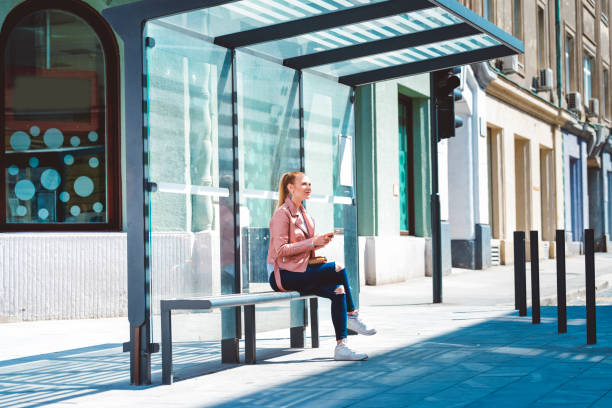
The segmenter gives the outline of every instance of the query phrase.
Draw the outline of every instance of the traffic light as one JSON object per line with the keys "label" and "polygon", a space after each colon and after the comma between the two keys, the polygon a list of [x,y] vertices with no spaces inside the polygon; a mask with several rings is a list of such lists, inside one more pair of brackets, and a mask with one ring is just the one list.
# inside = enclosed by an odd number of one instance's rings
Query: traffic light
{"label": "traffic light", "polygon": [[455,136],[455,128],[461,127],[463,124],[462,118],[455,116],[454,102],[462,99],[462,95],[460,91],[456,89],[460,84],[460,78],[456,75],[461,72],[460,66],[433,72],[433,96],[437,119],[438,140],[453,137]]}

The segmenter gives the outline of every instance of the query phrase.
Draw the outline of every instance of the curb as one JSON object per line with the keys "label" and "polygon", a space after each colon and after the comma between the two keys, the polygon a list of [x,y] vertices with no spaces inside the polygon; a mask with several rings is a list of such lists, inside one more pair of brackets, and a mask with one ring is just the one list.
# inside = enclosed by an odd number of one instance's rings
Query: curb
{"label": "curb", "polygon": [[[595,286],[596,292],[605,289],[609,288],[612,281],[612,274],[607,274],[596,278]],[[586,288],[583,287],[566,293],[566,303],[576,299],[586,294]],[[557,306],[557,296],[556,295],[545,297],[541,299],[541,306]]]}

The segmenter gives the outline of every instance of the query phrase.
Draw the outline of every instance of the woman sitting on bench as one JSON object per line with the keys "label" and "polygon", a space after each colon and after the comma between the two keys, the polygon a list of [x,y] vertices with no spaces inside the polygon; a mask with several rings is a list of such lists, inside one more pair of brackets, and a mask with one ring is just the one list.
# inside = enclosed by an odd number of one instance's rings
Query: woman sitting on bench
{"label": "woman sitting on bench", "polygon": [[327,245],[333,238],[333,232],[315,236],[314,222],[302,205],[303,200],[308,199],[311,193],[311,181],[303,172],[291,172],[283,175],[280,182],[278,206],[270,222],[270,241],[267,259],[270,285],[276,291],[298,291],[303,294],[313,294],[330,299],[332,303],[331,311],[337,342],[334,355],[334,360],[367,360],[367,354],[354,352],[347,345],[347,329],[366,335],[376,334],[376,329],[368,328],[360,318],[354,306],[345,268],[333,262],[327,262],[319,257],[314,257],[314,251]]}

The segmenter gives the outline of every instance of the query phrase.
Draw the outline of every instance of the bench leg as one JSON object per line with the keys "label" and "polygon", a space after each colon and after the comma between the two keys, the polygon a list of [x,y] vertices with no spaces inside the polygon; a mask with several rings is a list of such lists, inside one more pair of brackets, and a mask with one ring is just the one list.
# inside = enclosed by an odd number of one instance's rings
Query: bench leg
{"label": "bench leg", "polygon": [[231,338],[227,339],[221,339],[221,345],[222,363],[236,364],[239,363],[239,339],[235,338]]}
{"label": "bench leg", "polygon": [[245,360],[246,364],[256,364],[256,335],[255,312],[255,305],[245,305],[244,308],[245,336]]}
{"label": "bench leg", "polygon": [[241,317],[240,317],[242,312],[241,307],[234,307],[232,308],[222,308],[221,311],[222,331],[221,348],[221,360],[223,364],[239,364],[239,346]]}
{"label": "bench leg", "polygon": [[310,309],[311,331],[311,342],[312,348],[319,348],[319,333],[318,310],[318,298],[309,298],[310,304]]}
{"label": "bench leg", "polygon": [[290,344],[291,348],[304,348],[304,342],[305,344],[304,337],[305,327],[301,326],[297,327],[291,327],[290,330]]}
{"label": "bench leg", "polygon": [[168,385],[172,384],[173,378],[172,348],[171,316],[171,311],[162,307],[161,314],[162,358],[162,383]]}

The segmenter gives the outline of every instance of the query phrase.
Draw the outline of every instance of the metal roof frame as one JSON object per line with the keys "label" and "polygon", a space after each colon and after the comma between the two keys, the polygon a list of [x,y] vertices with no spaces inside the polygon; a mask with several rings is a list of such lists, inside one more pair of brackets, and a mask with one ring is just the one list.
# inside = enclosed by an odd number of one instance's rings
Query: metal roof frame
{"label": "metal roof frame", "polygon": [[319,52],[285,59],[282,65],[298,70],[358,58],[427,44],[480,33],[477,29],[466,23],[462,23],[456,25],[443,27],[430,30],[407,34],[395,37],[329,50]]}
{"label": "metal roof frame", "polygon": [[[261,55],[253,46],[315,33],[331,29],[337,29],[354,24],[373,21],[403,14],[437,7],[459,19],[460,23],[348,45],[286,58],[271,55],[269,59],[280,61],[286,66],[298,70],[308,69],[312,72],[336,79],[343,84],[353,86],[447,68],[453,66],[468,64],[524,52],[524,46],[522,42],[495,25],[454,0],[384,0],[278,23],[217,36],[209,36],[215,44],[231,49],[239,49]],[[324,65],[344,62],[391,52],[405,50],[412,47],[425,47],[429,44],[461,38],[478,34],[485,34],[500,44],[417,61],[342,75],[335,75],[316,69]],[[164,0],[143,0],[138,2],[110,8],[103,13],[108,16],[135,11],[146,21],[186,12],[227,6],[238,7],[247,0],[186,0],[171,2]],[[281,3],[285,0],[270,0]]]}
{"label": "metal roof frame", "polygon": [[502,45],[499,45],[494,47],[470,51],[464,53],[404,64],[343,76],[338,79],[340,83],[351,86],[357,86],[380,81],[428,72],[459,66],[490,59],[490,53],[494,52],[497,57],[501,57],[514,54],[515,52]]}
{"label": "metal roof frame", "polygon": [[234,49],[260,43],[279,40],[323,30],[400,14],[424,9],[432,6],[427,0],[389,0],[384,2],[374,3],[319,15],[258,28],[221,36],[215,38],[215,44]]}

